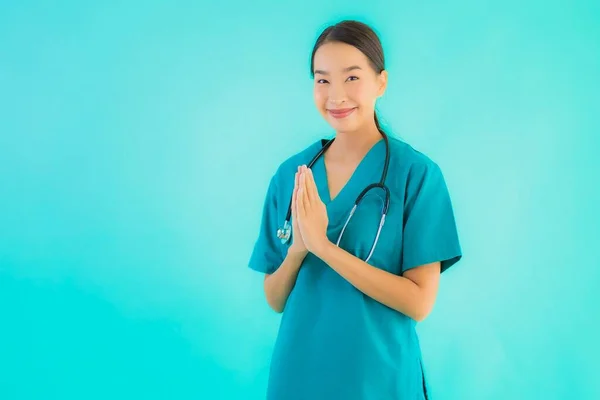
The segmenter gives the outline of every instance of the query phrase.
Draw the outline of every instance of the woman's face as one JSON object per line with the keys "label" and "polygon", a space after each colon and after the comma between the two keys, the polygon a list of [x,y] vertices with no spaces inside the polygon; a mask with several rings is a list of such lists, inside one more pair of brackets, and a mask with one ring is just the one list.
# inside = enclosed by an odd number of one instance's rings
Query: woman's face
{"label": "woman's face", "polygon": [[358,49],[344,43],[330,42],[321,46],[314,55],[314,100],[319,111],[329,124],[338,132],[352,132],[374,123],[374,113],[376,100],[385,90],[387,75],[386,70],[378,75],[371,66],[367,57]]}

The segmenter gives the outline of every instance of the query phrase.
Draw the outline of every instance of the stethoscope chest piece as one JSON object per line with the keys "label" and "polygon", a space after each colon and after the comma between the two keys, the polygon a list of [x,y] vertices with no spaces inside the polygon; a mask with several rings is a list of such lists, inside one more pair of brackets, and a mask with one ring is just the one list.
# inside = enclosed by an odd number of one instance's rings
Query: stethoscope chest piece
{"label": "stethoscope chest piece", "polygon": [[291,236],[291,229],[290,225],[288,221],[285,221],[283,227],[278,229],[277,232],[277,236],[280,240],[282,244],[286,244],[289,240]]}

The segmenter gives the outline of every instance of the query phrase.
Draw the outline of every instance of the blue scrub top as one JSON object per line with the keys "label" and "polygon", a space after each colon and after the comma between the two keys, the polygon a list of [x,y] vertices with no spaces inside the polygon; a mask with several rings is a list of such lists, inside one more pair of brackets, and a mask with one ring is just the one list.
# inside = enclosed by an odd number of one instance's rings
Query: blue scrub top
{"label": "blue scrub top", "polygon": [[[425,399],[421,352],[413,319],[382,304],[362,293],[317,257],[309,253],[303,262],[294,287],[286,303],[272,357],[267,394],[268,400],[354,400]],[[425,155],[399,139],[389,137],[390,165],[386,182],[391,194],[389,211],[377,245],[369,264],[397,275],[420,265],[440,261],[444,272],[462,257],[450,196],[439,166]],[[264,273],[273,273],[285,258],[289,244],[281,244],[276,235],[277,229],[283,225],[293,190],[295,173],[299,165],[308,164],[323,144],[320,140],[301,152],[285,160],[271,178],[265,200],[259,234],[249,261],[249,268]],[[365,187],[380,180],[385,158],[385,143],[382,138],[367,153],[348,182],[334,199],[330,199],[323,156],[312,167],[320,198],[326,204],[329,221],[327,233],[330,240],[335,243],[356,198]],[[345,231],[340,247],[365,260],[376,235],[381,214],[383,191],[375,188],[364,198]]]}

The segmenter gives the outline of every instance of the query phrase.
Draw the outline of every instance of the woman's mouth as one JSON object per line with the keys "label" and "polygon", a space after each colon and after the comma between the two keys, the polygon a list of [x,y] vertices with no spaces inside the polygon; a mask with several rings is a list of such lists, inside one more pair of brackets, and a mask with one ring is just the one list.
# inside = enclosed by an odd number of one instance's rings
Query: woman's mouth
{"label": "woman's mouth", "polygon": [[350,115],[356,108],[345,108],[343,109],[329,109],[327,110],[331,116],[332,116],[337,119],[344,118]]}

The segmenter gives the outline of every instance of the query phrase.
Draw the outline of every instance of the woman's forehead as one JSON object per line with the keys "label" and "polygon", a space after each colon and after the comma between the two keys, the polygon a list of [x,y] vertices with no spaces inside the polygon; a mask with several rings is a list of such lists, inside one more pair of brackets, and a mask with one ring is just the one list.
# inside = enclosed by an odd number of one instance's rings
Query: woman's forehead
{"label": "woman's forehead", "polygon": [[333,42],[322,45],[315,54],[314,61],[314,66],[315,72],[318,71],[329,73],[341,73],[348,72],[353,69],[357,69],[356,67],[363,69],[368,65],[368,61],[365,55],[355,47],[344,43]]}

